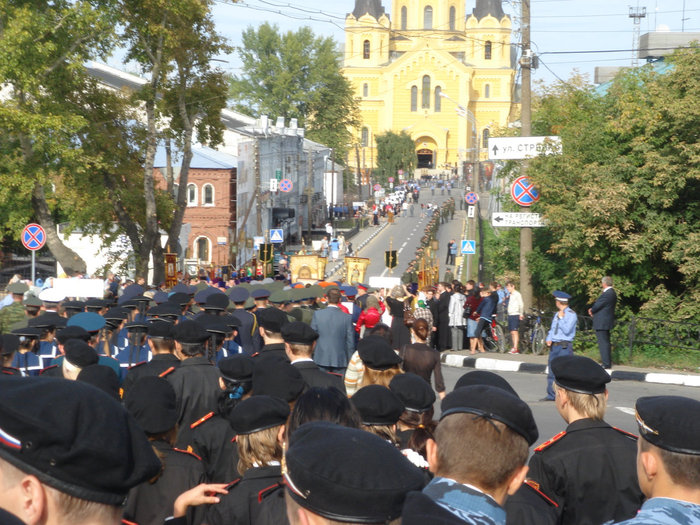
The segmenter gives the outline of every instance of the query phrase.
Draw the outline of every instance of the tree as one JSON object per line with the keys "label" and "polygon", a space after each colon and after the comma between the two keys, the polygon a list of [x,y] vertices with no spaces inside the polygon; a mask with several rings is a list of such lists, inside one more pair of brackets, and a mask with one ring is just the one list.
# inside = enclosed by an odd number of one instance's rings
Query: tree
{"label": "tree", "polygon": [[377,171],[379,178],[383,183],[387,182],[389,177],[397,177],[398,170],[402,170],[406,173],[414,172],[416,160],[415,146],[413,140],[407,132],[403,131],[396,133],[392,131],[388,131],[375,136],[377,147]]}
{"label": "tree", "polygon": [[0,77],[6,87],[0,107],[0,182],[4,229],[16,235],[30,219],[38,222],[45,228],[48,248],[67,272],[85,271],[85,262],[61,241],[56,228],[58,220],[71,220],[81,216],[72,199],[72,192],[63,189],[81,187],[82,177],[96,161],[95,152],[90,152],[75,138],[89,126],[84,102],[98,87],[87,75],[83,64],[92,59],[103,56],[112,48],[117,17],[113,2],[101,2],[57,0],[52,2],[31,2],[15,0],[1,0],[0,5]]}
{"label": "tree", "polygon": [[550,276],[549,286],[555,280],[580,296],[592,298],[598,293],[598,282],[603,275],[612,274],[627,309],[675,319],[697,318],[700,313],[700,266],[698,262],[700,234],[700,145],[697,135],[700,124],[700,85],[700,48],[676,51],[662,70],[650,65],[627,72],[616,79],[606,95],[600,95],[588,86],[559,85],[557,89],[543,95],[533,125],[535,134],[559,133],[562,137],[563,155],[537,158],[530,162],[528,173],[539,187],[542,198],[535,211],[544,212],[549,227],[536,234],[537,253],[533,254],[532,274]]}
{"label": "tree", "polygon": [[340,54],[332,38],[315,36],[310,27],[303,27],[295,32],[289,31],[282,34],[277,26],[265,23],[256,28],[250,27],[242,34],[243,45],[239,51],[243,64],[243,75],[232,78],[230,93],[239,109],[255,116],[267,115],[273,117],[296,118],[299,126],[306,129],[307,137],[334,149],[334,159],[345,159],[352,137],[349,128],[358,126],[357,106],[351,85],[341,72]]}

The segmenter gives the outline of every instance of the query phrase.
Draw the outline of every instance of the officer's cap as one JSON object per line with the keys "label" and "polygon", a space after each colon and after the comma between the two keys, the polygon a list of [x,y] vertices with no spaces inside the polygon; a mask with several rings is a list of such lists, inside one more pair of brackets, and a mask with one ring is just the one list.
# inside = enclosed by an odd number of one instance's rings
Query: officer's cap
{"label": "officer's cap", "polygon": [[430,384],[418,375],[411,373],[397,374],[391,381],[389,387],[391,391],[395,394],[404,405],[407,411],[422,413],[431,409],[437,397]]}
{"label": "officer's cap", "polygon": [[181,314],[182,310],[180,306],[174,303],[169,302],[165,302],[148,310],[148,316],[156,316],[160,318],[175,319],[179,318]]}
{"label": "officer's cap", "polygon": [[63,309],[70,311],[81,312],[85,310],[86,303],[82,301],[64,301],[62,305]]}
{"label": "officer's cap", "polygon": [[77,339],[69,339],[64,345],[65,360],[71,365],[78,368],[83,368],[98,363],[98,356],[94,349],[84,341]]}
{"label": "officer's cap", "polygon": [[254,299],[263,299],[268,298],[271,294],[271,292],[266,288],[257,288],[251,292],[251,297]]}
{"label": "officer's cap", "polygon": [[90,299],[85,302],[85,306],[89,309],[96,309],[98,310],[108,306],[109,303],[106,300],[97,298],[93,298],[91,299]]}
{"label": "officer's cap", "polygon": [[41,291],[39,295],[39,299],[47,303],[59,303],[65,299],[65,294],[53,288],[48,288],[42,291]]}
{"label": "officer's cap", "polygon": [[269,428],[285,424],[290,412],[289,404],[282,399],[266,395],[257,395],[244,400],[234,407],[230,414],[229,422],[234,431],[238,434],[244,435],[262,431]]}
{"label": "officer's cap", "polygon": [[29,287],[25,283],[21,282],[16,282],[11,284],[7,287],[7,291],[12,294],[18,295],[22,295],[28,291]]}
{"label": "officer's cap", "polygon": [[508,392],[517,397],[519,397],[515,390],[512,387],[504,378],[492,372],[484,370],[477,370],[468,372],[461,376],[456,383],[454,389],[474,385],[487,385],[500,388]]}
{"label": "officer's cap", "polygon": [[289,294],[285,291],[281,290],[277,290],[272,293],[269,297],[269,302],[273,304],[285,304],[289,302],[290,298]]}
{"label": "officer's cap", "polygon": [[165,303],[168,299],[168,293],[161,290],[158,291],[153,294],[153,301],[158,305]]}
{"label": "officer's cap", "polygon": [[224,336],[228,336],[232,334],[233,330],[227,325],[218,317],[208,319],[205,321],[201,318],[198,320],[209,334],[220,334]]}
{"label": "officer's cap", "polygon": [[501,422],[520,435],[531,445],[537,440],[538,432],[536,424],[529,406],[517,397],[500,388],[486,385],[474,385],[456,389],[445,397],[441,404],[442,413],[440,419],[455,413],[466,413]]}
{"label": "officer's cap", "polygon": [[0,355],[7,356],[18,350],[19,346],[19,337],[15,334],[3,334],[0,338]]}
{"label": "officer's cap", "polygon": [[292,344],[310,345],[319,338],[319,334],[306,323],[295,321],[296,322],[291,322],[282,327],[281,334],[285,342]]}
{"label": "officer's cap", "polygon": [[254,370],[254,362],[252,358],[243,354],[238,354],[221,359],[218,364],[218,367],[224,379],[237,382],[247,382],[252,381]]}
{"label": "officer's cap", "polygon": [[59,331],[56,336],[56,338],[60,344],[64,344],[70,339],[78,339],[86,342],[90,339],[91,335],[83,328],[79,326],[67,326]]}
{"label": "officer's cap", "polygon": [[273,333],[281,333],[282,328],[289,323],[288,316],[282,311],[276,308],[265,308],[255,312],[259,326]]}
{"label": "officer's cap", "polygon": [[396,394],[386,387],[378,385],[369,385],[360,389],[354,394],[350,400],[360,414],[361,418],[361,422],[365,425],[391,425],[396,424],[405,409],[404,405]]}
{"label": "officer's cap", "polygon": [[250,296],[249,291],[245,288],[241,286],[235,286],[229,290],[228,294],[231,300],[235,303],[244,303]]}
{"label": "officer's cap", "polygon": [[380,437],[361,430],[344,427],[327,422],[317,421],[304,424],[292,434],[290,447],[285,456],[283,471],[289,496],[301,506],[320,516],[336,521],[355,523],[387,523],[401,516],[404,501],[408,492],[421,490],[425,482],[424,474],[402,455],[400,451]]}
{"label": "officer's cap", "polygon": [[173,335],[175,340],[181,343],[192,344],[202,343],[209,338],[209,333],[205,330],[201,324],[195,321],[186,320],[177,324],[174,328]]}
{"label": "officer's cap", "polygon": [[222,322],[231,328],[235,330],[239,329],[241,325],[241,324],[240,320],[236,317],[232,315],[223,315],[219,317],[219,318]]}
{"label": "officer's cap", "polygon": [[559,290],[554,290],[552,294],[556,300],[564,303],[568,303],[568,302],[571,297],[572,296],[567,293]]}
{"label": "officer's cap", "polygon": [[357,295],[357,288],[352,286],[342,286],[341,289],[345,296],[349,298],[354,297]]}
{"label": "officer's cap", "polygon": [[24,300],[23,303],[24,306],[35,307],[41,307],[44,303],[34,295],[29,294]]}
{"label": "officer's cap", "polygon": [[650,396],[639,398],[636,403],[636,418],[641,437],[650,443],[658,447],[675,453],[695,455],[700,455],[700,401],[682,396]]}
{"label": "officer's cap", "polygon": [[229,297],[223,293],[219,292],[214,292],[209,295],[206,299],[204,308],[208,310],[218,310],[223,311],[227,309],[229,305]]}
{"label": "officer's cap", "polygon": [[191,288],[187,285],[183,283],[179,283],[171,289],[171,293],[175,294],[176,293],[182,293],[189,294],[189,289]]}
{"label": "officer's cap", "polygon": [[190,300],[190,296],[188,294],[181,292],[176,293],[172,293],[168,299],[168,302],[178,305],[182,307],[188,304]]}
{"label": "officer's cap", "polygon": [[150,322],[148,326],[148,336],[151,338],[172,339],[173,337],[174,326],[170,322],[162,320],[157,319]]}
{"label": "officer's cap", "polygon": [[551,363],[551,370],[554,375],[556,384],[567,390],[574,392],[586,394],[597,394],[606,391],[606,384],[610,382],[611,378],[607,372],[597,363],[591,359],[583,356],[571,355],[554,358]]}
{"label": "officer's cap", "polygon": [[30,326],[23,327],[17,328],[11,331],[11,333],[17,336],[22,337],[33,339],[37,339],[41,336],[41,331],[38,327]]}
{"label": "officer's cap", "polygon": [[105,325],[105,318],[98,314],[93,312],[81,312],[71,317],[67,322],[67,326],[79,326],[83,328],[88,332],[95,333],[102,329]]}
{"label": "officer's cap", "polygon": [[130,332],[135,332],[146,333],[150,325],[149,321],[143,320],[135,320],[125,324],[125,328]]}
{"label": "officer's cap", "polygon": [[108,394],[109,396],[118,401],[120,400],[119,391],[119,378],[113,369],[108,366],[98,364],[94,364],[85,367],[78,373],[77,380],[90,384]]}
{"label": "officer's cap", "polygon": [[306,383],[298,369],[287,362],[280,359],[259,357],[256,361],[253,376],[253,395],[266,395],[281,398],[288,402],[295,401],[304,391],[306,387]]}
{"label": "officer's cap", "polygon": [[128,311],[121,307],[113,307],[106,311],[103,316],[106,320],[111,321],[118,321],[125,320],[128,316]]}
{"label": "officer's cap", "polygon": [[401,359],[391,347],[391,346],[385,338],[377,335],[369,335],[360,340],[357,347],[358,354],[365,366],[375,370],[386,370],[395,366],[401,363]]}
{"label": "officer's cap", "polygon": [[145,376],[138,379],[128,390],[125,397],[125,407],[133,416],[147,434],[160,434],[168,431],[176,425],[178,417],[176,394],[171,384],[165,379],[155,376]]}
{"label": "officer's cap", "polygon": [[195,303],[200,304],[200,305],[205,303],[207,299],[211,294],[216,293],[215,289],[211,287],[207,287],[200,290],[195,293],[194,298]]}
{"label": "officer's cap", "polygon": [[130,489],[156,475],[161,470],[161,464],[139,426],[118,402],[92,386],[76,381],[43,377],[26,378],[6,376],[0,378],[0,389],[3,399],[0,405],[0,456],[23,471],[37,476],[40,481],[62,492],[78,498],[110,505],[123,505]]}

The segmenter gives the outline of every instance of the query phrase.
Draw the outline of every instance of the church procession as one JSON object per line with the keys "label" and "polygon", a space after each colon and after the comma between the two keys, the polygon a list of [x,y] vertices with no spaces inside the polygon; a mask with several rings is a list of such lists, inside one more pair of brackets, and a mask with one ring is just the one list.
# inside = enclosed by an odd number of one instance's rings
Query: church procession
{"label": "church procession", "polygon": [[[521,61],[515,43],[522,30],[498,0],[343,0],[345,41],[336,58],[354,106],[342,148],[318,130],[321,109],[301,122],[280,106],[278,118],[259,100],[255,112],[229,101],[211,110],[206,94],[216,81],[184,81],[191,42],[148,28],[147,18],[130,20],[126,35],[137,35],[129,60],[155,59],[148,46],[160,40],[175,58],[163,67],[172,85],[160,93],[156,80],[91,59],[80,65],[94,90],[86,100],[101,112],[99,127],[124,119],[129,142],[148,145],[123,171],[103,172],[110,156],[90,158],[84,180],[105,190],[81,197],[69,181],[70,162],[22,194],[33,210],[20,242],[32,259],[1,255],[0,354],[0,525],[318,525],[322,524],[447,525],[700,525],[700,399],[693,374],[684,386],[643,384],[628,391],[619,358],[615,328],[624,287],[608,274],[597,278],[585,315],[573,290],[549,289],[535,309],[526,252],[521,248],[521,283],[485,272],[483,243],[502,244],[505,228],[485,238],[481,221],[500,198],[496,173],[507,168],[489,152],[489,140],[521,126]],[[173,30],[209,32],[208,15],[196,23],[187,19],[212,8],[206,0],[167,2],[135,0],[111,6],[174,19]],[[90,2],[57,1],[61,15],[48,35],[32,36],[37,58],[68,25],[106,32],[103,19],[77,18],[91,12]],[[9,21],[29,20],[39,7],[20,0],[6,0],[0,14],[0,41],[20,40]],[[15,170],[10,146],[20,145],[33,163],[54,154],[49,146],[28,139],[29,132],[0,140],[0,153]],[[26,97],[10,79],[0,92],[0,129]],[[404,139],[406,163],[391,160],[382,142],[388,134]],[[108,113],[105,100],[139,100],[133,113]],[[59,67],[75,49],[47,71],[57,85],[70,82],[70,70]],[[61,203],[101,200],[98,209],[60,211]],[[90,134],[72,133],[67,118],[61,132],[88,151]],[[174,80],[178,77],[203,100],[186,103]],[[133,189],[154,197],[134,212]],[[594,355],[574,344],[592,334]],[[536,381],[515,374],[542,366]],[[0,211],[16,227],[22,214]],[[226,97],[245,96],[233,83]],[[0,72],[11,62],[0,50]],[[27,129],[54,125],[30,120]]]}

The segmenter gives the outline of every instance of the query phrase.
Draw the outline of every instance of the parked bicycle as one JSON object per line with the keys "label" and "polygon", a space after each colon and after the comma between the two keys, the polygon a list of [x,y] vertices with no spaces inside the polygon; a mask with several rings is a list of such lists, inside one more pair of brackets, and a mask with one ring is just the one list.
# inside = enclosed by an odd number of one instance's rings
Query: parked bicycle
{"label": "parked bicycle", "polygon": [[496,317],[494,314],[491,324],[486,327],[484,331],[485,335],[483,338],[485,349],[490,352],[497,352],[504,353],[506,350],[506,336],[502,326],[496,321]]}
{"label": "parked bicycle", "polygon": [[534,355],[540,355],[545,352],[547,348],[545,340],[546,338],[546,332],[543,323],[542,318],[544,311],[535,308],[531,308],[529,313],[525,315],[523,332],[520,341],[522,346],[526,346],[526,350],[529,349]]}

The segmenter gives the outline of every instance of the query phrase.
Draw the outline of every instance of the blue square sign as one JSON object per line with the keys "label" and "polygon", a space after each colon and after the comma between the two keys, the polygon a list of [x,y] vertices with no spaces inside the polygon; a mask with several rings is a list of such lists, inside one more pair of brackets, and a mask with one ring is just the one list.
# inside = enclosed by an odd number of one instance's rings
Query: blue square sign
{"label": "blue square sign", "polygon": [[461,243],[461,254],[474,254],[476,253],[475,246],[475,240],[462,240]]}
{"label": "blue square sign", "polygon": [[270,229],[270,243],[283,243],[284,241],[284,234],[283,229]]}

